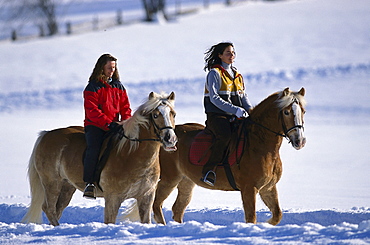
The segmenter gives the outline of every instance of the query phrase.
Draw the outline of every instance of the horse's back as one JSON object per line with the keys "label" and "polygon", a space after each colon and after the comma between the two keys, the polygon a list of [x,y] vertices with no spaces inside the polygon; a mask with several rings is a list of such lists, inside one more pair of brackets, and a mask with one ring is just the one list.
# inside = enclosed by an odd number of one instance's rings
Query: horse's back
{"label": "horse's back", "polygon": [[206,127],[202,125],[195,123],[188,123],[184,124],[176,125],[175,132],[178,138],[177,146],[178,150],[174,152],[168,152],[162,149],[161,148],[160,155],[161,176],[174,176],[178,174],[180,175],[179,170],[180,172],[180,165],[184,163],[180,160],[186,156],[187,156],[191,143],[196,135]]}
{"label": "horse's back", "polygon": [[175,128],[176,132],[181,131],[188,131],[188,132],[196,130],[201,130],[205,128],[205,126],[197,123],[186,123],[184,124],[175,125],[177,126]]}
{"label": "horse's back", "polygon": [[[41,175],[50,175],[51,173],[59,176],[60,164],[68,164],[69,161],[73,161],[74,156],[77,152],[84,151],[82,150],[85,146],[84,137],[84,128],[77,126],[72,126],[72,127],[53,129],[55,130],[41,132],[37,143],[36,143],[33,155],[33,160],[36,168]],[[82,163],[82,153],[78,153],[81,157],[81,165]]]}
{"label": "horse's back", "polygon": [[54,154],[62,150],[62,148],[66,147],[73,139],[77,139],[82,137],[84,134],[84,130],[82,127],[76,126],[71,126],[73,127],[61,128],[56,129],[49,131],[44,131],[40,133],[40,136],[38,144],[34,147],[37,147],[37,153],[43,155],[48,154],[46,155]]}
{"label": "horse's back", "polygon": [[184,124],[176,125],[175,130],[176,135],[178,136],[179,140],[186,138],[192,138],[201,131],[204,130],[205,126],[197,123],[188,123]]}

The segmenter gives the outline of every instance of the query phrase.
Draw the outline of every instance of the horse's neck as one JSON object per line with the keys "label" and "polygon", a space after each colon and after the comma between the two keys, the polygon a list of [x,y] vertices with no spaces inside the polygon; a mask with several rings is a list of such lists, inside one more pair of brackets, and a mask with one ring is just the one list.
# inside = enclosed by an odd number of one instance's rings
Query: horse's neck
{"label": "horse's neck", "polygon": [[249,135],[249,139],[255,147],[259,147],[263,151],[270,152],[274,151],[275,152],[279,150],[282,142],[282,137],[275,133],[282,133],[282,128],[281,123],[279,119],[278,112],[274,110],[266,111],[265,112],[252,115],[252,119],[255,123],[251,125]]}
{"label": "horse's neck", "polygon": [[[156,141],[158,138],[154,131],[154,128],[151,124],[148,128],[144,126],[140,126],[139,137],[139,139],[145,140],[140,143],[140,144],[144,144],[151,149],[156,150],[160,147],[160,145],[159,141]],[[145,149],[146,152],[149,149]]]}

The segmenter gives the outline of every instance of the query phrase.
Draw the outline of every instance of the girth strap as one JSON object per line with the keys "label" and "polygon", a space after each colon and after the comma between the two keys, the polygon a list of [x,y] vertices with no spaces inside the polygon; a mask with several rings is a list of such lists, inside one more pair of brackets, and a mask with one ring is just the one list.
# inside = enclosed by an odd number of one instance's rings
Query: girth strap
{"label": "girth strap", "polygon": [[217,166],[223,166],[225,171],[225,173],[230,185],[234,190],[239,191],[241,191],[237,188],[236,183],[234,177],[232,173],[230,165],[227,160],[225,160],[227,161],[222,164]]}

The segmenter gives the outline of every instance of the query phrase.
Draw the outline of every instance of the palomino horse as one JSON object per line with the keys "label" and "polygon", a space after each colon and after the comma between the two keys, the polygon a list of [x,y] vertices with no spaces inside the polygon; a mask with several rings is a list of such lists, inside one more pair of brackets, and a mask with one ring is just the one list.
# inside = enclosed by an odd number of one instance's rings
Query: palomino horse
{"label": "palomino horse", "polygon": [[[152,206],[156,187],[159,177],[160,170],[159,161],[159,154],[160,146],[169,151],[176,150],[177,137],[174,132],[174,95],[173,91],[169,96],[163,94],[161,95],[151,92],[148,100],[137,109],[132,117],[123,122],[122,126],[124,130],[121,136],[113,135],[113,148],[101,173],[100,180],[100,185],[103,191],[97,189],[97,197],[105,197],[104,223],[115,223],[120,205],[125,199],[136,198],[141,222],[150,224]],[[42,211],[44,211],[50,223],[55,226],[59,225],[59,220],[63,211],[68,205],[76,189],[83,190],[85,186],[83,179],[83,155],[86,146],[83,127],[68,127],[45,132],[42,132],[36,142],[30,159],[28,172],[32,199],[28,212],[22,222],[42,223]]]}
{"label": "palomino horse", "polygon": [[[251,223],[256,223],[256,196],[258,192],[263,201],[273,214],[268,223],[275,225],[279,223],[282,217],[282,212],[279,205],[276,185],[282,174],[282,164],[279,153],[283,137],[287,137],[297,151],[303,147],[306,141],[303,130],[303,118],[305,102],[304,97],[305,91],[303,87],[299,92],[291,92],[287,87],[285,90],[271,95],[254,108],[248,118],[243,120],[238,130],[245,130],[244,150],[239,160],[239,164],[234,164],[231,169],[236,186],[241,192],[246,222]],[[158,184],[153,208],[155,221],[166,224],[162,211],[162,203],[177,186],[178,191],[177,198],[172,208],[174,221],[182,222],[185,210],[191,199],[194,186],[198,185],[210,189],[229,191],[234,191],[223,169],[218,167],[216,185],[212,187],[200,181],[202,166],[193,165],[190,161],[189,150],[195,137],[205,127],[199,124],[177,125],[175,131],[178,138],[177,151],[171,154],[160,151],[161,178]]]}

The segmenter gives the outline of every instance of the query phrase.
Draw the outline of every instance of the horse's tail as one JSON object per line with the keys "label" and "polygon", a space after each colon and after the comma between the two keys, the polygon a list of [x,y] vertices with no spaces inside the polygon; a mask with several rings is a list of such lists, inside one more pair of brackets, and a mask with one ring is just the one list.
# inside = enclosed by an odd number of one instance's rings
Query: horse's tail
{"label": "horse's tail", "polygon": [[125,201],[126,202],[125,209],[124,209],[118,214],[117,221],[119,222],[123,222],[128,220],[132,222],[138,222],[140,221],[139,208],[138,210],[137,200],[132,198]]}
{"label": "horse's tail", "polygon": [[40,134],[36,142],[32,153],[29,161],[28,172],[28,176],[30,184],[31,202],[30,206],[27,213],[22,220],[23,223],[35,223],[42,224],[42,205],[45,199],[45,195],[39,174],[38,173],[35,166],[36,162],[36,154],[39,144],[43,137],[47,132],[43,130]]}

